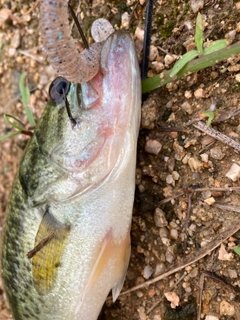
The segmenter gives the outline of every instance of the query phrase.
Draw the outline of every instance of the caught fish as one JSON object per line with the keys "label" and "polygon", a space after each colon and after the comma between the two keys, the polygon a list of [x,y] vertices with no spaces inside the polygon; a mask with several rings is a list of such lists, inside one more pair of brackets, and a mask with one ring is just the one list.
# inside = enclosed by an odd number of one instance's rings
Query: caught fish
{"label": "caught fish", "polygon": [[[50,96],[52,100],[48,103],[28,145],[15,178],[7,211],[3,241],[2,274],[7,295],[15,320],[31,319],[38,320],[96,320],[109,291],[112,290],[113,300],[117,298],[122,287],[129,261],[130,251],[130,231],[135,182],[136,148],[140,119],[141,87],[138,62],[133,41],[125,31],[117,31],[107,36],[107,40],[99,42],[101,47],[96,75],[85,83],[72,83],[63,78],[57,78],[50,87]],[[49,6],[54,2],[46,1]],[[61,30],[59,38],[62,39]]]}

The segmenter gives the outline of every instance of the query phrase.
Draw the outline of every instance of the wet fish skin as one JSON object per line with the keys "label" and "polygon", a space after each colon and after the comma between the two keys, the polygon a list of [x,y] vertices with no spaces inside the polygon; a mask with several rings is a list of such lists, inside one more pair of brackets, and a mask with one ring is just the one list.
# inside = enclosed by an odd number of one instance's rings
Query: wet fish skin
{"label": "wet fish skin", "polygon": [[[140,119],[141,87],[138,65],[133,40],[124,32],[119,31],[110,36],[103,47],[101,59],[101,71],[92,81],[82,85],[82,108],[78,108],[79,85],[72,84],[68,98],[73,116],[78,121],[74,130],[68,117],[64,104],[55,105],[52,101],[47,105],[26,151],[15,179],[8,208],[4,232],[2,266],[5,287],[15,320],[29,319],[44,320],[75,320],[79,319],[96,320],[108,293],[112,288],[115,300],[120,291],[124,280],[129,258],[130,248],[129,238],[135,181],[136,146]],[[27,255],[43,238],[54,232],[54,237],[30,260]]]}

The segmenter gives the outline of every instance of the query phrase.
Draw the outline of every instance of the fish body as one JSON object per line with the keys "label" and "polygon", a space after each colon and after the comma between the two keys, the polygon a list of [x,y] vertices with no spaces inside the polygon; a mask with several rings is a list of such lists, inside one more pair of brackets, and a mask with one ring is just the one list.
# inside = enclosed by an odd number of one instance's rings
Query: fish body
{"label": "fish body", "polygon": [[69,102],[72,114],[76,122],[75,126],[69,121],[64,102],[59,103],[49,102],[46,107],[26,150],[14,182],[8,207],[4,231],[2,264],[4,284],[15,320],[31,319],[40,320],[96,320],[108,294],[111,289],[115,301],[123,285],[130,254],[130,231],[135,184],[136,147],[140,120],[141,88],[139,69],[133,41],[126,32],[117,31],[107,39],[101,51],[100,70],[92,80],[81,85],[72,83],[67,97]]}

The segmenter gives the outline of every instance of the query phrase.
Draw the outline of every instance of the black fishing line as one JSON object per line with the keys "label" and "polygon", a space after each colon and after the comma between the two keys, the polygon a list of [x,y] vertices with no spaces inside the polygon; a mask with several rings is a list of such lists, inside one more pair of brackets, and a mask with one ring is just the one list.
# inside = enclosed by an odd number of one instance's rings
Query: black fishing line
{"label": "black fishing line", "polygon": [[74,11],[70,5],[69,3],[68,6],[68,7],[73,19],[75,23],[79,33],[81,37],[85,48],[88,49],[89,49],[89,46],[85,36],[79,22],[77,17]]}
{"label": "black fishing line", "polygon": [[153,3],[155,1],[151,0],[149,0],[147,1],[146,10],[146,15],[145,22],[144,35],[143,54],[142,61],[141,76],[142,80],[146,78],[147,78],[148,70],[149,54],[150,50],[151,34],[152,23]]}
{"label": "black fishing line", "polygon": [[71,110],[70,109],[70,105],[64,91],[63,90],[63,95],[66,108],[68,115],[69,118],[71,122],[73,127],[76,125],[76,121],[72,116]]}

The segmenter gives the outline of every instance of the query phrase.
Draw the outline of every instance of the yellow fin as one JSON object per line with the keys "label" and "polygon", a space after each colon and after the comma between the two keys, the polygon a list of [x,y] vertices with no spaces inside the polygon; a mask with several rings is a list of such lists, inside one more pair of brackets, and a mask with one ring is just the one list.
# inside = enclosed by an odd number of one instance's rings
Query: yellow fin
{"label": "yellow fin", "polygon": [[[32,255],[32,265],[33,279],[37,290],[42,293],[46,293],[48,291],[53,287],[54,283],[57,273],[58,268],[61,263],[61,257],[66,244],[66,240],[70,230],[69,226],[60,222],[50,213],[48,209],[44,215],[38,230],[35,240],[35,247],[29,254],[30,258]],[[44,242],[43,246],[40,245]]]}

